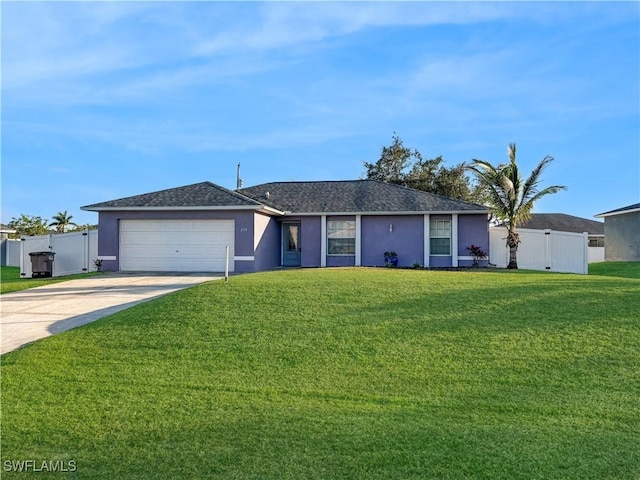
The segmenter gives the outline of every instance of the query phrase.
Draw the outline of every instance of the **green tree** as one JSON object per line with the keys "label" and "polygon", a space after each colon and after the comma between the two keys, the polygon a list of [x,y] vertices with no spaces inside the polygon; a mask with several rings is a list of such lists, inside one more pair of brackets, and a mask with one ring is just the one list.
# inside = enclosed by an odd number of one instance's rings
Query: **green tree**
{"label": "green tree", "polygon": [[421,153],[416,150],[412,151],[408,148],[404,146],[402,141],[394,131],[392,146],[382,148],[380,159],[374,163],[363,162],[367,170],[366,174],[366,178],[400,185],[406,185],[407,170],[413,158],[418,162],[422,161]]}
{"label": "green tree", "polygon": [[431,159],[424,160],[418,150],[405,147],[398,135],[394,133],[391,146],[382,148],[380,159],[374,163],[363,162],[366,169],[366,178],[401,185],[452,198],[479,203],[482,197],[482,187],[478,185],[473,185],[467,175],[466,164],[462,163],[449,168],[445,166],[442,156]]}
{"label": "green tree", "polygon": [[98,225],[94,224],[80,224],[82,225],[77,225],[72,228],[69,229],[68,232],[80,232],[86,230],[96,230],[98,229]]}
{"label": "green tree", "polygon": [[466,175],[466,163],[462,163],[449,168],[442,166],[439,170],[435,182],[436,187],[434,193],[448,197],[462,200],[472,202],[476,201],[471,183],[469,179]]}
{"label": "green tree", "polygon": [[72,221],[73,216],[68,214],[66,210],[63,212],[58,212],[53,218],[54,221],[49,224],[49,226],[54,226],[57,233],[63,233],[71,226],[76,226],[77,224]]}
{"label": "green tree", "polygon": [[489,208],[496,218],[504,223],[508,231],[506,243],[510,250],[508,269],[517,269],[517,249],[521,241],[516,230],[517,226],[529,219],[535,202],[544,196],[556,193],[560,190],[565,190],[567,186],[555,185],[539,190],[539,185],[542,179],[541,175],[547,165],[554,160],[552,156],[546,155],[534,169],[524,182],[521,178],[516,160],[516,143],[511,143],[507,150],[509,162],[495,166],[486,161],[474,159],[468,169],[473,172],[481,184],[486,188]]}
{"label": "green tree", "polygon": [[406,178],[406,185],[410,187],[448,197],[470,202],[478,202],[479,187],[472,184],[466,173],[467,164],[463,163],[449,167],[445,167],[443,157],[439,156],[434,159],[425,160],[415,163]]}
{"label": "green tree", "polygon": [[433,159],[421,160],[414,163],[406,177],[405,181],[407,186],[417,189],[429,192],[436,193],[437,187],[436,179],[444,161],[441,155]]}
{"label": "green tree", "polygon": [[13,217],[7,226],[16,231],[8,236],[11,238],[17,239],[23,236],[44,235],[50,233],[50,231],[46,222],[42,217],[22,214],[17,218]]}

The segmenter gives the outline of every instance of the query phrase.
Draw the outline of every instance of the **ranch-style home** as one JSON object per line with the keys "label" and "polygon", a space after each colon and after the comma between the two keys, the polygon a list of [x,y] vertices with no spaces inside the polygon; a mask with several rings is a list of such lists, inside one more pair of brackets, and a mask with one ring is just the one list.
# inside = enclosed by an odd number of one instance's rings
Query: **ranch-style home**
{"label": "ranch-style home", "polygon": [[279,182],[267,183],[233,191],[210,182],[205,182],[88,205],[81,209],[99,213],[99,239],[98,252],[105,270],[138,271],[224,271],[227,245],[229,250],[231,272],[252,272],[284,267],[381,266],[385,264],[384,252],[397,252],[399,266],[455,267],[473,264],[468,247],[475,245],[489,252],[489,225],[487,207],[400,186],[371,180],[345,181]]}
{"label": "ranch-style home", "polygon": [[640,203],[635,203],[621,208],[596,215],[597,218],[603,218],[606,238],[605,251],[605,261],[629,261],[636,262],[640,261]]}

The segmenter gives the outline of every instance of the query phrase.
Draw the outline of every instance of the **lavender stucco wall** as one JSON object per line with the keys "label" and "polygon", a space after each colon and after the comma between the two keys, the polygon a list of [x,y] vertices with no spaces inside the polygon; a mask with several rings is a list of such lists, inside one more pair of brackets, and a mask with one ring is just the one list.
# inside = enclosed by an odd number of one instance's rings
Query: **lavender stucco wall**
{"label": "lavender stucco wall", "polygon": [[[395,251],[398,255],[398,266],[410,266],[417,262],[422,265],[424,257],[424,215],[398,216],[363,216],[361,218],[361,265],[366,266],[384,266],[384,251]],[[392,225],[392,232],[388,226]]]}
{"label": "lavender stucco wall", "polygon": [[[489,250],[489,229],[488,216],[485,214],[479,214],[475,215],[460,215],[458,219],[458,256],[471,256],[471,252],[468,249],[472,244],[479,247],[488,254]],[[471,266],[474,260],[469,260],[459,259],[459,266]],[[480,265],[486,266],[488,263],[488,259],[480,261]]]}
{"label": "lavender stucco wall", "polygon": [[[264,216],[253,211],[115,211],[99,213],[99,256],[119,256],[119,219],[148,219],[152,220],[173,219],[233,219],[235,223],[235,256],[254,256],[254,260],[237,260],[234,265],[235,272],[250,272],[270,269],[281,265],[281,219],[268,218],[266,225]],[[422,264],[424,243],[424,215],[377,216],[363,215],[361,219],[361,265],[366,266],[384,265],[384,251],[392,250],[398,253],[400,266],[410,266],[415,262]],[[285,221],[301,221],[301,267],[317,267],[321,265],[321,217],[298,217],[290,216]],[[470,256],[469,251],[465,249],[472,244],[477,245],[488,251],[489,247],[488,221],[486,215],[458,215],[458,256]],[[326,266],[355,266],[355,255],[340,256],[326,255]],[[451,256],[430,256],[430,267],[447,267],[452,265]],[[104,270],[119,270],[119,260],[103,262]],[[326,220],[354,220],[355,216],[329,216]],[[430,218],[451,218],[451,215],[434,215]],[[460,259],[460,266],[470,263]],[[393,224],[393,231],[389,232],[389,224]],[[261,236],[256,228],[260,223]]]}
{"label": "lavender stucco wall", "polygon": [[[255,218],[256,223],[262,223],[267,222],[266,227],[262,229],[262,234],[258,240],[255,250],[255,260],[253,263],[253,271],[270,270],[280,265],[281,261],[280,248],[281,250],[281,223],[275,219],[256,213]],[[236,261],[236,267],[243,268],[242,262]]]}
{"label": "lavender stucco wall", "polygon": [[484,251],[489,252],[489,227],[487,215],[460,215],[458,219],[458,255],[463,256],[468,256],[472,254],[466,249],[472,245],[480,246]]}
{"label": "lavender stucco wall", "polygon": [[301,217],[301,266],[306,267],[315,267],[320,266],[321,248],[321,219],[318,217]]}
{"label": "lavender stucco wall", "polygon": [[[113,261],[104,261],[103,269],[109,271],[119,271],[119,221],[127,219],[152,220],[188,220],[231,219],[235,221],[235,236],[234,255],[239,256],[254,256],[254,210],[242,211],[159,211],[104,211],[99,213],[99,223],[98,256],[116,256],[117,260]],[[234,267],[238,267],[240,271],[255,271],[254,262],[235,262]]]}
{"label": "lavender stucco wall", "polygon": [[[284,220],[289,223],[294,222],[300,222],[300,234],[301,264],[302,267],[316,267],[320,266],[321,232],[321,222],[320,217],[301,217],[291,216],[279,220],[277,224],[281,225]],[[281,255],[282,246],[278,245],[278,254]]]}
{"label": "lavender stucco wall", "polygon": [[429,267],[437,268],[444,267],[450,267],[453,265],[451,256],[431,255],[429,263]]}

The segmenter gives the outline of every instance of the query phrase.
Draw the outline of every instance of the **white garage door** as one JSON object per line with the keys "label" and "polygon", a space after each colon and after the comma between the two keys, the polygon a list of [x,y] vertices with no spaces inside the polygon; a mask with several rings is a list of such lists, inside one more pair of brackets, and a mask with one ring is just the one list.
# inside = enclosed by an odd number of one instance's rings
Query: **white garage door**
{"label": "white garage door", "polygon": [[120,220],[120,270],[125,271],[206,271],[221,272],[225,270],[226,246],[230,246],[229,257],[229,271],[233,271],[234,245],[234,220]]}

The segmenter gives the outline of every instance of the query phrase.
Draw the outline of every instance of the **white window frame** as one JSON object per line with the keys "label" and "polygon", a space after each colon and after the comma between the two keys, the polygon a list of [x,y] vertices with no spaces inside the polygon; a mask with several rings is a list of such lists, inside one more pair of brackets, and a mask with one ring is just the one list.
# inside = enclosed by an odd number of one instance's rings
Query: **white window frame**
{"label": "white window frame", "polygon": [[[429,228],[429,252],[431,256],[445,256],[447,257],[452,256],[452,236],[453,238],[452,223],[453,225],[452,219],[445,219],[431,218]],[[431,239],[445,239],[445,238],[449,240],[449,252],[445,254],[446,253],[434,253],[434,249],[431,243]],[[447,235],[439,233],[444,229],[438,227],[439,223],[444,223],[448,224],[448,228],[445,229],[448,230]]]}
{"label": "white window frame", "polygon": [[[326,220],[326,233],[327,231],[326,240],[326,248],[328,256],[355,256],[357,249],[356,241],[357,235],[357,223],[355,219],[353,220]],[[347,236],[336,237],[334,238],[347,239],[353,239],[353,253],[331,253],[331,247],[330,245],[331,235],[341,231],[348,232],[353,232],[353,237]],[[333,225],[337,223],[343,223],[350,224],[349,228],[337,228]]]}

